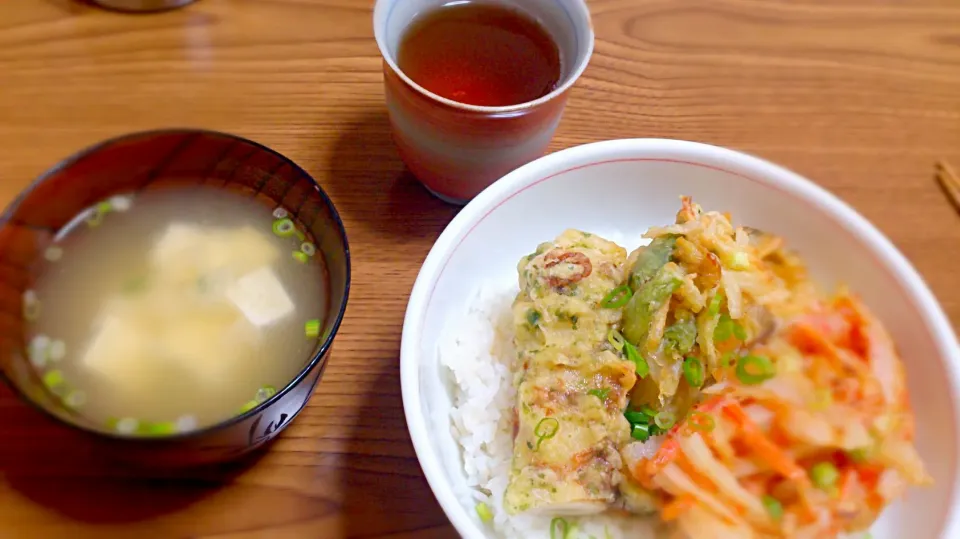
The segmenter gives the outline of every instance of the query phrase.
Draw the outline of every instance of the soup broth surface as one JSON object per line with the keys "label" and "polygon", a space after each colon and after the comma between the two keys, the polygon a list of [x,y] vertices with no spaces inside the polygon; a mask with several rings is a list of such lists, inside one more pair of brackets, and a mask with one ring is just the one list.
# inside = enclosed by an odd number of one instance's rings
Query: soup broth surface
{"label": "soup broth surface", "polygon": [[80,215],[58,235],[58,242],[48,248],[34,288],[25,294],[28,317],[28,357],[46,386],[79,414],[96,423],[124,434],[170,434],[208,426],[250,409],[282,388],[303,368],[316,349],[327,303],[326,272],[312,241],[282,208],[273,209],[253,199],[215,188],[190,188],[115,197]]}

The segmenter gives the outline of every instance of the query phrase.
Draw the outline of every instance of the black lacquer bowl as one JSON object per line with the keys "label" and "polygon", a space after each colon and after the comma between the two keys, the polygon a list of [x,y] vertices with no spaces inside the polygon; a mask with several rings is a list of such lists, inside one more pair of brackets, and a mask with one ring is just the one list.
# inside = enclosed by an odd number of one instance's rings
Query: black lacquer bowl
{"label": "black lacquer bowl", "polygon": [[[331,346],[344,314],[350,286],[350,256],[345,230],[333,203],[309,174],[285,157],[255,142],[224,133],[187,129],[173,129],[135,133],[108,140],[69,157],[35,180],[0,216],[0,373],[18,396],[57,422],[90,435],[109,455],[140,464],[182,466],[230,460],[258,448],[282,431],[306,405],[323,373]],[[25,290],[31,289],[35,275],[33,271],[58,231],[85,208],[114,195],[170,187],[188,187],[194,185],[218,188],[256,198],[271,207],[282,206],[311,232],[328,271],[329,299],[321,334],[325,335],[304,369],[272,397],[248,412],[198,431],[159,437],[121,436],[74,413],[46,389],[27,360],[22,303]]]}

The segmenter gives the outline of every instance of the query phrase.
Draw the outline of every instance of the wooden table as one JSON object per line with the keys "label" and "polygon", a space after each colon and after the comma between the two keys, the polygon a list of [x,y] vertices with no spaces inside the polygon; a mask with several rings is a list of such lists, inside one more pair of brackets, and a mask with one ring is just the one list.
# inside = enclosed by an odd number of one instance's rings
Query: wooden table
{"label": "wooden table", "polygon": [[[0,538],[203,538],[454,537],[415,460],[402,413],[398,367],[401,324],[408,293],[428,248],[457,210],[432,198],[405,173],[391,142],[383,105],[381,63],[371,32],[371,0],[202,0],[187,9],[155,15],[125,16],[66,0],[5,0],[0,3],[0,201],[6,203],[34,177],[61,158],[93,142],[128,131],[165,126],[196,126],[228,131],[260,141],[294,159],[317,178],[335,201],[347,226],[354,257],[354,284],[346,319],[327,373],[308,409],[259,460],[178,478],[156,473],[133,474],[101,462],[85,443],[16,402],[5,388],[0,397]],[[945,157],[960,166],[960,4],[952,0],[800,0],[598,0],[591,2],[598,42],[592,64],[574,90],[552,149],[609,138],[672,137],[724,145],[761,155],[820,182],[875,222],[919,268],[957,325],[960,319],[956,264],[960,261],[960,220],[932,181],[933,161]]]}

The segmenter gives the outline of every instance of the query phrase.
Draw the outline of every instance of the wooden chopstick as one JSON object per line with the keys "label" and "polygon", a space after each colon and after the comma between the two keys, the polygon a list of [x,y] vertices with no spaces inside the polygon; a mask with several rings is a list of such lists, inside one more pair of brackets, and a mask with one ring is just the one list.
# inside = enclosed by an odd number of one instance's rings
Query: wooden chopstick
{"label": "wooden chopstick", "polygon": [[941,187],[959,213],[960,211],[960,177],[946,161],[941,160],[937,162],[935,166],[936,172],[936,177]]}

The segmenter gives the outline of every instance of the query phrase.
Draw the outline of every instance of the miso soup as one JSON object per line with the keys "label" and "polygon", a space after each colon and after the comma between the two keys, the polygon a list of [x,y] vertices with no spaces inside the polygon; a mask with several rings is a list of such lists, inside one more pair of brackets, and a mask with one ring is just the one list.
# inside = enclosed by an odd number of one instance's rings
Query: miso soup
{"label": "miso soup", "polygon": [[224,190],[195,187],[183,190],[153,191],[111,198],[82,213],[57,235],[55,244],[47,249],[34,287],[24,297],[29,359],[47,388],[84,418],[123,434],[169,434],[202,428],[249,410],[284,386],[305,366],[317,348],[328,299],[326,272],[313,240],[284,208],[269,207],[257,200]]}

